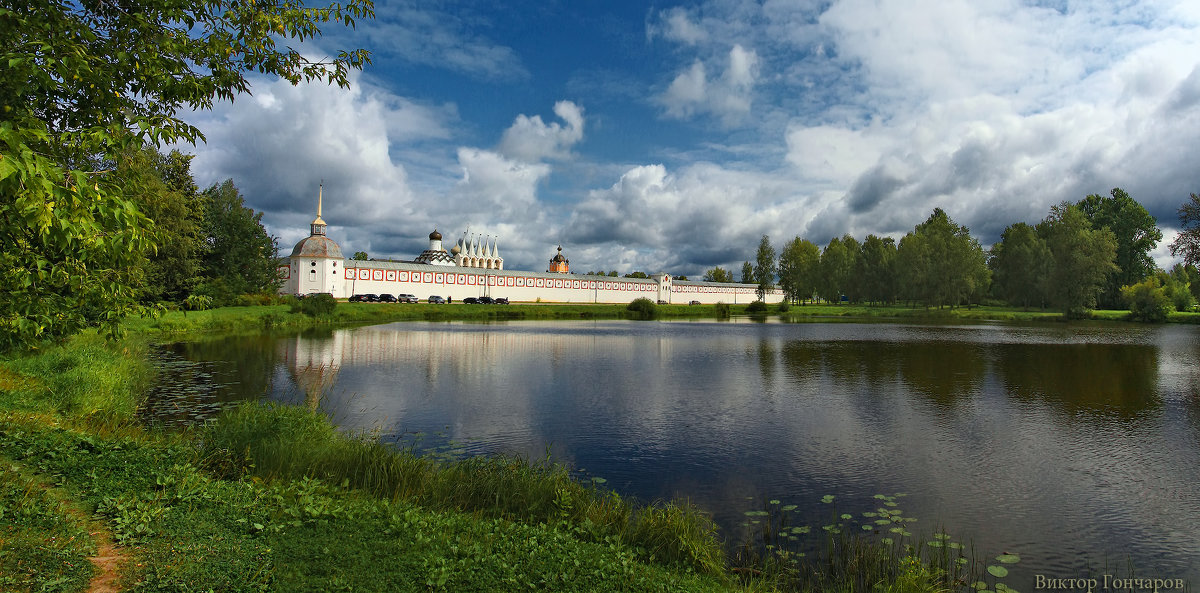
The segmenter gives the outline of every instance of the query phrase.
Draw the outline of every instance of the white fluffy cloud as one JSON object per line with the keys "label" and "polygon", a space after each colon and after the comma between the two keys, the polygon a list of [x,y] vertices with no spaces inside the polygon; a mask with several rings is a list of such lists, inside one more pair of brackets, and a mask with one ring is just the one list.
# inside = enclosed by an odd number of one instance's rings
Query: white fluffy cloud
{"label": "white fluffy cloud", "polygon": [[564,121],[565,125],[554,122],[546,124],[539,115],[529,116],[521,114],[505,132],[497,149],[502,153],[511,158],[529,162],[535,162],[547,159],[562,159],[569,156],[571,147],[583,139],[584,120],[582,108],[569,101],[559,101],[554,106],[554,113]]}
{"label": "white fluffy cloud", "polygon": [[666,90],[659,98],[668,115],[678,118],[689,118],[697,114],[713,114],[729,126],[738,122],[750,112],[754,87],[758,76],[759,60],[757,52],[735,44],[725,57],[726,64],[721,77],[709,77],[707,64],[698,58],[687,68],[676,76]]}

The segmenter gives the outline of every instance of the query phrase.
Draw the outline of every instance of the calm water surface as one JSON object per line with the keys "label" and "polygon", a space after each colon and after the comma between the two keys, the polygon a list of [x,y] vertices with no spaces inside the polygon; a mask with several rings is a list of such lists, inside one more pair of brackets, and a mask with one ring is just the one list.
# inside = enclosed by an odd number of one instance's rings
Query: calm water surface
{"label": "calm water surface", "polygon": [[508,452],[569,462],[619,492],[646,500],[682,496],[713,512],[730,540],[742,537],[743,511],[761,508],[767,498],[798,505],[799,520],[818,527],[831,515],[821,496],[833,494],[838,511],[857,514],[877,507],[873,494],[907,492],[900,508],[919,519],[913,531],[943,527],[959,541],[973,541],[981,554],[1018,553],[1023,558],[1006,582],[1019,590],[1033,591],[1034,574],[1073,579],[1133,560],[1137,575],[1200,582],[1200,328],[1175,326],[1077,325],[904,325],[898,324],[602,321],[598,322],[400,323],[278,338],[262,337],[178,345],[162,358],[169,375],[149,411],[167,421],[192,421],[233,400],[267,398],[321,407],[346,429],[379,430],[382,439],[437,447],[456,440],[467,453]]}

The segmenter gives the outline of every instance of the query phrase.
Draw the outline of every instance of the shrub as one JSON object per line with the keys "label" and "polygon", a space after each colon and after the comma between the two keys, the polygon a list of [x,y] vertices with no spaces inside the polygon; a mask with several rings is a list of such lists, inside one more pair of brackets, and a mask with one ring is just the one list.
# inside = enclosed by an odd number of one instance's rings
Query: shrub
{"label": "shrub", "polygon": [[1148,322],[1164,322],[1174,305],[1164,289],[1155,278],[1151,277],[1137,284],[1124,286],[1121,290],[1122,297],[1129,305],[1132,318],[1139,321]]}
{"label": "shrub", "polygon": [[731,308],[729,304],[722,302],[718,302],[715,306],[716,314],[718,318],[729,318],[731,315]]}
{"label": "shrub", "polygon": [[789,311],[790,307],[790,303],[785,299],[778,304],[778,313],[785,313]]}
{"label": "shrub", "polygon": [[755,300],[748,305],[746,309],[747,313],[753,314],[766,313],[768,309],[766,303],[760,300]]}
{"label": "shrub", "polygon": [[196,294],[192,294],[185,298],[184,303],[185,310],[198,311],[211,309],[213,305],[213,299],[208,296]]}
{"label": "shrub", "polygon": [[657,310],[657,306],[655,302],[647,298],[642,297],[634,300],[627,305],[627,310],[644,319],[651,319],[655,317]]}
{"label": "shrub", "polygon": [[300,308],[302,312],[310,316],[326,315],[333,312],[337,303],[336,299],[329,293],[319,293],[306,296],[300,302]]}

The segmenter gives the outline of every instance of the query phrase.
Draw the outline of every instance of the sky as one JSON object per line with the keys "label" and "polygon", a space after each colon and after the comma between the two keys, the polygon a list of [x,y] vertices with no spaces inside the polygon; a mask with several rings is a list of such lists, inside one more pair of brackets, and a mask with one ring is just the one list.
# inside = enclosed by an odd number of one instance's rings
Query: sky
{"label": "sky", "polygon": [[296,48],[315,60],[357,47],[371,51],[372,64],[353,75],[350,89],[252,77],[252,94],[188,116],[208,140],[193,148],[192,172],[202,187],[231,178],[288,255],[315,215],[318,186],[323,183],[323,217],[344,253],[410,260],[425,249],[435,227],[449,243],[467,232],[495,238],[507,269],[543,271],[560,244],[574,271],[611,270],[698,276],[718,265],[738,274],[766,233],[777,249],[796,236],[824,246],[835,236],[902,236],[940,207],[987,247],[1012,223],[1041,221],[1055,204],[1123,188],[1155,216],[1165,235],[1153,254],[1162,267],[1174,264],[1167,247],[1178,231],[1177,208],[1200,187],[1200,3],[1193,0],[1106,1],[912,0],[721,0],[649,3],[605,0],[475,1],[376,1],[376,17],[349,30],[327,22],[319,39]]}

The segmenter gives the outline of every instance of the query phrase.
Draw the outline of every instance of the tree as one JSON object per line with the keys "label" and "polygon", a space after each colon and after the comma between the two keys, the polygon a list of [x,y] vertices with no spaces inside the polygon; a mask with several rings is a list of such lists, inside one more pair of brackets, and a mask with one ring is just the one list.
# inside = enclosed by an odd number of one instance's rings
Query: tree
{"label": "tree", "polygon": [[894,239],[890,238],[881,238],[873,234],[867,236],[861,247],[861,267],[857,274],[861,277],[863,285],[863,295],[868,301],[881,304],[892,302],[897,298],[896,291],[896,272],[895,268],[897,251]]}
{"label": "tree", "polygon": [[1061,308],[1066,317],[1079,317],[1085,314],[1086,310],[1094,306],[1096,297],[1102,290],[1108,275],[1115,270],[1116,242],[1114,234],[1109,229],[1093,229],[1087,218],[1077,206],[1065,202],[1052,208],[1050,215],[1036,226],[1038,233],[1045,241],[1051,256],[1051,262],[1044,286],[1045,294],[1052,305]]}
{"label": "tree", "polygon": [[733,281],[733,277],[731,273],[720,266],[717,266],[706,271],[702,279],[707,282],[732,283]]}
{"label": "tree", "polygon": [[822,252],[820,262],[820,275],[817,284],[817,289],[820,296],[828,302],[839,303],[849,277],[853,270],[853,260],[847,250],[846,246],[840,238],[833,238]]}
{"label": "tree", "polygon": [[1000,240],[991,249],[989,266],[993,273],[993,295],[1013,305],[1019,305],[1027,309],[1032,305],[1044,306],[1045,300],[1042,291],[1051,261],[1051,255],[1044,239],[1039,236],[1035,228],[1023,222],[1011,225],[1005,229]]}
{"label": "tree", "polygon": [[741,273],[741,284],[754,284],[754,273],[752,264],[747,261],[743,263]]}
{"label": "tree", "polygon": [[1095,229],[1107,228],[1113,233],[1116,240],[1116,271],[1110,275],[1098,299],[1099,304],[1106,308],[1119,308],[1124,301],[1120,287],[1136,284],[1154,273],[1156,266],[1150,254],[1162,237],[1155,218],[1141,205],[1120,188],[1115,188],[1110,191],[1111,197],[1089,195],[1077,204]]}
{"label": "tree", "polygon": [[922,282],[914,287],[927,306],[954,306],[981,297],[986,289],[990,278],[982,248],[966,227],[955,224],[942,209],[936,208],[929,218],[914,229],[914,233],[922,238],[924,263],[919,268],[923,273]]}
{"label": "tree", "polygon": [[200,261],[203,245],[201,225],[206,207],[205,198],[199,191],[190,172],[191,156],[174,150],[165,155],[148,145],[124,150],[116,159],[114,179],[120,186],[123,195],[130,200],[148,217],[147,230],[154,246],[146,252],[142,263],[143,279],[140,288],[140,300],[145,303],[165,301],[181,303],[200,282]]}
{"label": "tree", "polygon": [[39,339],[68,335],[86,326],[101,325],[114,335],[122,318],[133,311],[138,264],[149,247],[148,221],[113,178],[111,164],[122,151],[148,140],[155,144],[204,139],[200,131],[176,116],[181,111],[211,108],[214,101],[248,91],[247,71],[279,76],[292,82],[319,80],[346,86],[350,68],[361,68],[369,59],[366,51],[341,52],[333,60],[312,62],[293,49],[276,50],[278,40],[305,41],[320,34],[319,24],[331,21],[352,26],[357,18],[373,18],[372,0],[351,0],[320,9],[274,0],[251,3],[217,0],[199,3],[140,0],[120,2],[32,0],[4,3],[0,10],[0,133],[0,281],[0,347],[34,346]]}
{"label": "tree", "polygon": [[352,260],[359,261],[365,261],[369,260],[369,256],[367,252],[361,251],[357,251],[352,255]]}
{"label": "tree", "polygon": [[779,258],[779,275],[780,285],[784,292],[786,300],[802,302],[812,299],[816,291],[816,279],[819,275],[820,252],[818,247],[810,241],[797,237],[784,246]]}
{"label": "tree", "polygon": [[1182,256],[1185,266],[1200,267],[1200,195],[1192,193],[1189,200],[1184,202],[1180,207],[1178,211],[1182,229],[1179,235],[1170,245],[1170,251],[1172,255],[1177,257]]}
{"label": "tree", "polygon": [[759,300],[765,300],[766,293],[774,288],[776,276],[776,251],[771,245],[768,235],[763,234],[756,252],[756,264],[753,270],[754,278],[758,285],[757,293]]}
{"label": "tree", "polygon": [[641,279],[650,278],[646,273],[639,271],[635,271],[630,273],[625,274],[624,277],[631,278],[636,278]]}
{"label": "tree", "polygon": [[277,240],[268,234],[261,224],[262,214],[245,206],[243,197],[230,179],[218,185],[214,185],[205,191],[209,203],[204,222],[206,245],[203,261],[206,283],[197,291],[212,298],[217,305],[229,305],[238,295],[276,292],[280,283],[275,259]]}

